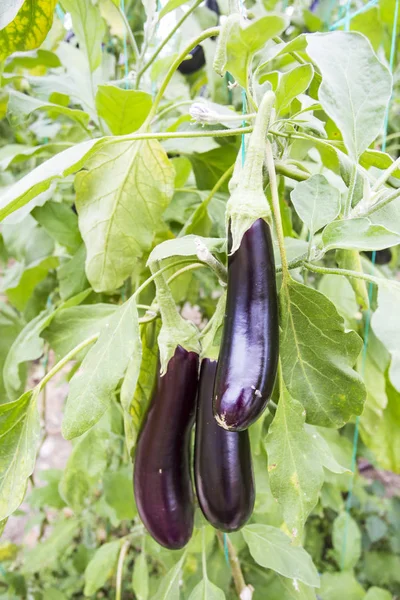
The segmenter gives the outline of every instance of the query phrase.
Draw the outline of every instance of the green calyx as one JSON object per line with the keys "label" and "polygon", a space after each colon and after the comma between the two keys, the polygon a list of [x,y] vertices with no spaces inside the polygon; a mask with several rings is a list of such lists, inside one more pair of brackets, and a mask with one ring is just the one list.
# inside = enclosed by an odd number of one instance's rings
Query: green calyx
{"label": "green calyx", "polygon": [[244,234],[258,218],[263,218],[269,221],[271,217],[270,208],[264,193],[263,184],[263,168],[265,156],[265,144],[275,97],[273,91],[269,91],[263,96],[246,151],[246,156],[244,165],[239,172],[239,162],[236,163],[233,181],[230,187],[231,195],[227,205],[226,220],[232,234],[232,242],[231,253],[235,252],[239,247]]}

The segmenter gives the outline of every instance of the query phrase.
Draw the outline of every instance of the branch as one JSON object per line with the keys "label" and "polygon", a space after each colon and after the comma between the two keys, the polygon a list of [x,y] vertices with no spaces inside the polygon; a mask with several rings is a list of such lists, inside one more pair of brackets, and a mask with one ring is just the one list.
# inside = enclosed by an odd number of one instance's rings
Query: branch
{"label": "branch", "polygon": [[[230,564],[235,587],[238,597],[242,600],[251,600],[253,592],[254,591],[252,587],[246,584],[241,568],[239,559],[235,548],[230,540],[228,535],[225,533],[227,543],[229,559]],[[223,547],[224,542],[223,539],[223,534],[217,530],[217,536]]]}
{"label": "branch", "polygon": [[130,541],[128,539],[123,542],[119,556],[117,570],[116,587],[116,591],[115,600],[121,600],[122,594],[121,596],[122,590],[122,582],[123,568],[125,557],[130,545]]}
{"label": "branch", "polygon": [[386,279],[373,276],[363,273],[346,269],[335,268],[331,268],[318,266],[308,262],[304,262],[303,266],[310,271],[322,274],[331,274],[344,276],[367,281],[376,285],[382,284]]}

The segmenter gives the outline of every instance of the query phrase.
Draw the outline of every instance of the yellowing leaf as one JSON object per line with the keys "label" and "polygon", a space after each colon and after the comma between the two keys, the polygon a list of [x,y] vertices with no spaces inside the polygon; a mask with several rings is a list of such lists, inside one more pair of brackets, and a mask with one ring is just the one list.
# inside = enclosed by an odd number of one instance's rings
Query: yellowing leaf
{"label": "yellowing leaf", "polygon": [[79,215],[79,226],[87,249],[86,272],[89,282],[96,291],[109,291],[117,289],[135,269],[144,252],[150,249],[155,235],[165,227],[162,218],[162,214],[172,197],[175,172],[161,146],[156,140],[150,141],[125,141],[109,145],[106,152],[100,151],[87,164],[88,171],[78,174],[76,181],[77,199],[76,203]]}
{"label": "yellowing leaf", "polygon": [[56,4],[56,0],[25,0],[13,21],[0,31],[0,61],[2,61],[15,51],[25,51],[34,49],[40,46],[44,40],[52,24],[54,8]]}

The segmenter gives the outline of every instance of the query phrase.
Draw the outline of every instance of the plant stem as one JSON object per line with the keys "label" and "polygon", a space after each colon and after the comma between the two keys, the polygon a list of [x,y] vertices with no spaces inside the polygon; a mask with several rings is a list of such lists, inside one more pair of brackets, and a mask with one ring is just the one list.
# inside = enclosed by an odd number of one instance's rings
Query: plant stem
{"label": "plant stem", "polygon": [[110,136],[110,143],[115,143],[123,141],[130,141],[152,139],[175,139],[186,138],[211,137],[228,137],[234,135],[240,135],[250,133],[253,131],[253,126],[243,128],[216,130],[185,132],[143,132],[135,134],[130,134],[122,136]]}
{"label": "plant stem", "polygon": [[188,10],[181,18],[155,51],[148,61],[138,73],[137,77],[136,86],[138,88],[141,79],[146,70],[150,67],[162,50],[174,35],[180,28],[183,23],[193,12],[197,7],[201,4],[202,0],[196,0],[192,6]]}
{"label": "plant stem", "polygon": [[398,189],[381,201],[374,204],[368,208],[368,210],[356,216],[368,216],[379,210],[386,205],[400,197],[400,189]]}
{"label": "plant stem", "polygon": [[196,270],[200,268],[204,268],[206,265],[203,263],[193,263],[189,265],[185,267],[184,267],[176,272],[170,277],[168,278],[167,283],[169,284],[181,275],[192,270]]}
{"label": "plant stem", "polygon": [[387,180],[392,174],[400,165],[400,156],[397,160],[392,163],[389,168],[385,170],[382,174],[376,181],[372,187],[371,191],[376,192]]}
{"label": "plant stem", "polygon": [[348,190],[348,194],[346,200],[344,212],[345,217],[348,217],[350,213],[352,206],[352,201],[353,199],[356,182],[357,176],[357,166],[355,163],[352,170],[351,177]]}
{"label": "plant stem", "polygon": [[135,53],[136,60],[138,60],[140,53],[135,39],[132,30],[130,26],[126,15],[124,11],[123,11],[120,6],[119,11],[119,12],[124,22],[125,27],[130,41],[133,49]]}
{"label": "plant stem", "polygon": [[[249,596],[251,599],[252,590],[253,589],[246,585],[241,568],[239,559],[235,548],[232,543],[227,534],[226,535],[227,545],[228,549],[229,561],[231,567],[232,575],[236,591],[239,598],[242,598],[243,591],[247,589],[249,590]],[[223,547],[223,534],[217,530],[217,536]]]}
{"label": "plant stem", "polygon": [[285,283],[289,277],[289,270],[285,247],[284,240],[283,225],[280,210],[279,196],[273,155],[271,143],[267,139],[266,144],[266,155],[267,169],[269,174],[272,205],[278,242],[281,258],[283,282]]}
{"label": "plant stem", "polygon": [[202,532],[202,565],[203,577],[206,581],[208,578],[207,572],[206,551],[206,542],[205,527],[203,527]]}
{"label": "plant stem", "polygon": [[36,387],[37,387],[39,392],[43,390],[44,387],[50,380],[55,375],[72,359],[82,350],[96,341],[99,337],[99,333],[97,333],[86,339],[74,348],[64,357],[57,363],[52,368],[39,383]]}
{"label": "plant stem", "polygon": [[169,112],[181,106],[189,105],[193,105],[193,100],[184,100],[171,105],[165,108],[158,113],[155,117],[153,121],[154,124],[154,122],[159,120]]}
{"label": "plant stem", "polygon": [[128,549],[130,545],[130,541],[128,539],[123,542],[119,556],[117,569],[116,586],[116,591],[115,600],[121,600],[122,596],[122,582],[123,568],[124,562]]}
{"label": "plant stem", "polygon": [[310,174],[295,167],[292,167],[283,162],[279,161],[275,161],[275,171],[279,174],[298,181],[303,181],[307,180],[310,176]]}
{"label": "plant stem", "polygon": [[192,259],[186,258],[188,259],[183,259],[175,263],[164,266],[160,270],[153,274],[140,285],[135,291],[133,295],[136,298],[151,282],[155,280],[158,275],[166,271],[175,267],[190,263],[192,263]]}
{"label": "plant stem", "polygon": [[208,265],[216,274],[218,278],[222,283],[226,284],[227,280],[227,270],[221,262],[215,258],[202,241],[198,237],[195,241],[197,252],[197,256],[203,263]]}
{"label": "plant stem", "polygon": [[386,279],[377,277],[351,270],[345,269],[335,268],[321,267],[305,261],[303,264],[304,267],[310,271],[322,274],[331,274],[338,275],[364,280],[377,285],[382,284]]}
{"label": "plant stem", "polygon": [[157,111],[158,106],[164,96],[165,91],[177,68],[194,47],[201,43],[205,39],[219,35],[220,27],[213,27],[204,31],[197,37],[192,40],[175,60],[169,69],[162,83],[154,100],[153,105],[147,118],[143,125],[143,129],[149,126]]}
{"label": "plant stem", "polygon": [[234,169],[234,163],[220,178],[216,183],[208,195],[196,209],[184,226],[181,231],[178,237],[181,237],[188,234],[193,232],[193,224],[198,216],[209,204],[215,194],[225,182],[231,175]]}

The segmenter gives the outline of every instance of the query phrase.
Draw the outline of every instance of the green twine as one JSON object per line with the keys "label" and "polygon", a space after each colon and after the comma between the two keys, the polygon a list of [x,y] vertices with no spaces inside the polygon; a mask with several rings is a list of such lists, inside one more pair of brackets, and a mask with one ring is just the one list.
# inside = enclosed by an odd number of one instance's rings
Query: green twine
{"label": "green twine", "polygon": [[[369,2],[353,13],[350,14],[349,10],[350,8],[350,3],[347,4],[346,9],[346,16],[343,18],[341,18],[329,27],[330,30],[334,30],[348,23],[349,26],[351,20],[355,17],[365,12],[374,6],[379,5],[379,0],[370,0]],[[335,1],[333,0],[332,9]]]}
{"label": "green twine", "polygon": [[227,538],[227,534],[225,533],[224,532],[223,537],[224,549],[225,559],[228,565],[230,566],[229,557],[229,552]]}
{"label": "green twine", "polygon": [[57,4],[56,7],[56,12],[59,19],[63,21],[65,16],[65,14],[60,4]]}
{"label": "green twine", "polygon": [[[352,476],[348,490],[348,495],[346,501],[346,519],[343,540],[341,562],[341,568],[343,571],[346,552],[350,511],[352,504],[357,453],[360,419],[357,415],[356,419],[353,440],[353,447],[351,465]],[[366,313],[363,350],[361,372],[363,379],[365,376],[365,372],[371,320],[371,307],[373,284],[370,282],[368,291],[369,301],[369,307]],[[393,23],[390,58],[389,64],[391,73],[393,73],[396,45],[396,35],[400,0],[396,0]],[[390,98],[386,111],[385,116],[382,146],[382,151],[385,151],[387,138],[389,110],[391,100]],[[347,13],[346,30],[349,30],[351,16]],[[371,262],[374,266],[376,259],[376,250],[372,254]],[[348,1],[347,8],[349,10],[351,0]]]}

